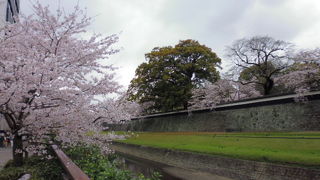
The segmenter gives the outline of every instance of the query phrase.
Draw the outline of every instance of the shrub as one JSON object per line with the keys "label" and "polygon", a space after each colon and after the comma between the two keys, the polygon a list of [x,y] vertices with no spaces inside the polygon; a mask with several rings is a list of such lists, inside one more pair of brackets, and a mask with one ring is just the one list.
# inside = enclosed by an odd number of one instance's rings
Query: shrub
{"label": "shrub", "polygon": [[133,173],[127,170],[122,169],[119,167],[123,164],[117,160],[117,156],[113,155],[105,156],[101,154],[99,148],[92,146],[79,146],[64,150],[68,156],[93,180],[107,179],[114,180],[149,180],[153,179],[156,180],[160,178],[160,174],[155,172],[151,179],[145,177],[141,174],[135,177]]}
{"label": "shrub", "polygon": [[[156,180],[160,178],[160,174],[155,172],[152,178],[146,178],[141,174],[136,176],[130,171],[121,169],[122,164],[118,160],[117,156],[113,154],[106,156],[102,155],[98,147],[90,146],[77,146],[63,150],[79,167],[81,169],[93,180],[135,180]],[[16,180],[24,174],[32,174],[32,180],[61,180],[63,179],[61,175],[63,169],[60,163],[57,158],[53,158],[49,160],[41,156],[33,156],[25,160],[23,167],[14,167],[12,161],[10,161],[5,165],[4,169],[0,171],[0,180]],[[52,150],[47,152],[52,153]]]}
{"label": "shrub", "polygon": [[31,174],[32,176],[32,180],[62,180],[61,173],[63,172],[61,167],[59,164],[57,159],[55,158],[48,160],[44,160],[43,157],[36,156],[32,156],[32,157],[26,159],[23,166],[19,167],[14,167],[12,161],[10,161],[5,165],[4,169],[0,171],[0,180],[16,180],[25,174]]}

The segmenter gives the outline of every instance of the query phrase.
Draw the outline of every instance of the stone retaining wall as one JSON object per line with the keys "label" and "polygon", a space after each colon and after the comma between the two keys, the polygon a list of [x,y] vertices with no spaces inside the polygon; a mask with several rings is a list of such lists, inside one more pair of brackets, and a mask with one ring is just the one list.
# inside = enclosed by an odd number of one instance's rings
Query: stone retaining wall
{"label": "stone retaining wall", "polygon": [[220,105],[219,105],[213,110],[208,109],[193,111],[184,111],[159,114],[136,118],[124,124],[120,125],[116,124],[108,125],[112,130],[148,131],[213,131],[217,132],[226,131],[320,131],[320,91],[308,96],[309,100],[306,102],[295,102],[293,95],[268,98],[263,98]]}

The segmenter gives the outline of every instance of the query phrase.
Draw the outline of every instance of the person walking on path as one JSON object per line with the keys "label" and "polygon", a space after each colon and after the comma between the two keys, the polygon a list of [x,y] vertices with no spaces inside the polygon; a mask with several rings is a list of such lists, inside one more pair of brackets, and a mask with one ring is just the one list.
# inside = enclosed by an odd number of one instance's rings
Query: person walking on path
{"label": "person walking on path", "polygon": [[0,135],[0,146],[1,148],[4,147],[4,139],[5,141],[4,137],[4,133],[1,132]]}

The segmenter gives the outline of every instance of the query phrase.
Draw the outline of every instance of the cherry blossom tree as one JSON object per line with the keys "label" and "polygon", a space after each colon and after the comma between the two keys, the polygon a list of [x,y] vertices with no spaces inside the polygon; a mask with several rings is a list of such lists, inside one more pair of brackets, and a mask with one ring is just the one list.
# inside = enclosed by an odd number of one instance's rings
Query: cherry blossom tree
{"label": "cherry blossom tree", "polygon": [[320,48],[314,48],[316,49],[302,50],[298,51],[292,58],[294,62],[290,67],[283,71],[283,74],[275,79],[277,84],[283,85],[287,88],[292,90],[301,95],[308,91],[315,90],[319,90],[320,86]]}
{"label": "cherry blossom tree", "polygon": [[127,92],[122,92],[121,95],[116,101],[118,105],[118,108],[125,112],[126,113],[122,113],[127,115],[127,117],[125,118],[121,118],[125,120],[130,119],[133,117],[136,117],[141,116],[146,108],[138,103],[139,102],[133,101],[129,101],[129,94],[128,96]]}
{"label": "cherry blossom tree", "polygon": [[102,108],[94,113],[99,114],[101,114],[94,120],[97,121],[101,119],[103,125],[106,124],[113,124],[122,123],[127,120],[129,120],[135,117],[141,116],[144,109],[141,105],[136,102],[132,101],[128,101],[128,94],[124,92],[119,92],[119,97],[106,99],[100,103],[99,107],[101,107]]}
{"label": "cherry blossom tree", "polygon": [[211,83],[207,82],[203,87],[199,88],[193,89],[193,93],[192,100],[188,103],[190,104],[189,109],[214,108],[217,104],[230,102],[239,100],[244,99],[260,96],[260,95],[259,91],[256,91],[254,85],[252,84],[243,85],[241,83],[226,79],[222,79],[220,80],[219,80],[215,83]]}
{"label": "cherry blossom tree", "polygon": [[[100,131],[101,116],[105,116],[110,120],[119,120],[125,118],[121,112],[110,100],[104,101],[96,97],[101,94],[105,95],[118,92],[120,86],[114,81],[113,67],[104,63],[107,58],[118,51],[111,47],[119,38],[115,35],[105,37],[95,34],[86,39],[90,33],[85,30],[90,23],[90,19],[77,6],[71,14],[65,14],[59,9],[55,15],[50,12],[48,7],[43,7],[39,3],[34,6],[35,15],[27,17],[20,17],[15,24],[7,25],[1,30],[0,48],[0,112],[5,118],[14,136],[13,147],[14,164],[18,165],[22,164],[23,151],[43,152],[45,145],[54,141],[59,142],[63,145],[69,145],[81,142],[98,144],[102,145],[112,137],[101,136],[97,133],[90,136],[86,133]],[[25,148],[21,138],[25,136],[28,143]]]}

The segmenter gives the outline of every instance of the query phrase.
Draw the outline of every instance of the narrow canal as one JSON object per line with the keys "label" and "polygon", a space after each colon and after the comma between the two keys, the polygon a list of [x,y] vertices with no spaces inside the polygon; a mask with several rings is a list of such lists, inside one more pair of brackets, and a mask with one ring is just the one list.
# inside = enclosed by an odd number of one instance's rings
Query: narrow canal
{"label": "narrow canal", "polygon": [[152,161],[135,157],[126,155],[122,154],[118,154],[125,165],[125,168],[133,172],[138,174],[141,173],[145,176],[151,178],[154,173],[155,172],[159,172],[162,176],[161,180],[232,180],[232,179],[215,175],[209,173],[197,171],[170,166],[165,164],[159,163]]}

